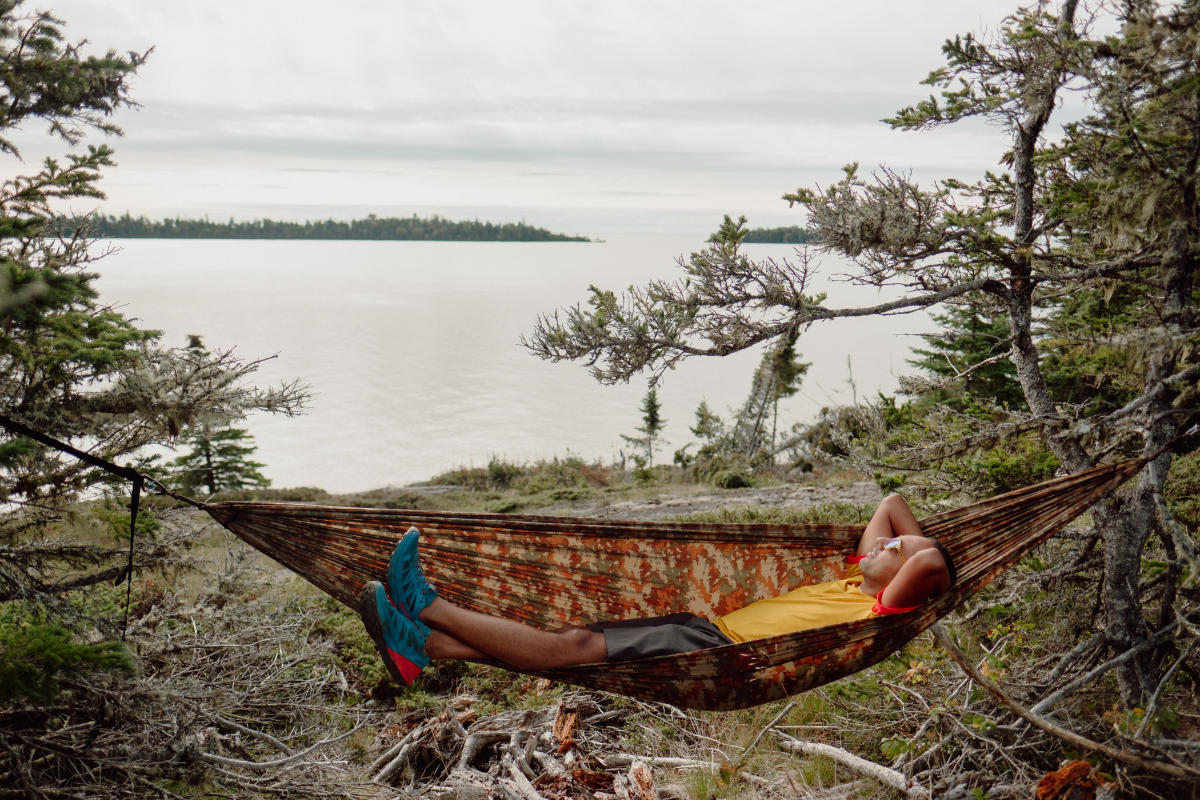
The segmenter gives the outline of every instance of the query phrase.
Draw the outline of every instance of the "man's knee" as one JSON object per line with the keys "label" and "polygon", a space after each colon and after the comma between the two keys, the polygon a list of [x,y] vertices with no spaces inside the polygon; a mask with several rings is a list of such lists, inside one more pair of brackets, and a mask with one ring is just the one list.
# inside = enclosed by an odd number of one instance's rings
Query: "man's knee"
{"label": "man's knee", "polygon": [[606,659],[607,653],[603,634],[580,627],[572,627],[561,631],[557,634],[564,649],[572,653],[575,657],[587,662],[594,661],[602,661]]}

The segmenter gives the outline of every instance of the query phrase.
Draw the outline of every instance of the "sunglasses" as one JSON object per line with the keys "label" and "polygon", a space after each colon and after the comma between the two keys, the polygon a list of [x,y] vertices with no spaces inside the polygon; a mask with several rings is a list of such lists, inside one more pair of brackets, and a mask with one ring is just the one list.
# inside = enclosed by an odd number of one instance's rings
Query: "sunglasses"
{"label": "sunglasses", "polygon": [[882,545],[882,550],[895,550],[901,559],[901,563],[906,562],[906,557],[903,551],[901,538],[897,537],[889,540]]}

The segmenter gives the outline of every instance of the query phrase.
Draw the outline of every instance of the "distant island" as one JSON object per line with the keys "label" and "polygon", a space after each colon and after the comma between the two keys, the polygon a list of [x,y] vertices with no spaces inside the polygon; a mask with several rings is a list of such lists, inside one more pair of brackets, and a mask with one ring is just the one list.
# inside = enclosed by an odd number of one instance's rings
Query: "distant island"
{"label": "distant island", "polygon": [[753,228],[747,232],[744,242],[749,243],[770,243],[803,244],[811,241],[811,236],[806,229],[798,226],[784,226],[786,227],[763,228]]}
{"label": "distant island", "polygon": [[581,242],[592,241],[586,237],[560,234],[523,223],[497,223],[474,221],[452,221],[436,215],[429,217],[380,217],[369,215],[363,219],[344,221],[330,219],[317,221],[293,222],[264,219],[243,222],[177,218],[154,221],[143,216],[133,217],[127,212],[122,217],[98,215],[89,220],[93,234],[100,238],[238,239],[477,241],[536,242],[564,241]]}

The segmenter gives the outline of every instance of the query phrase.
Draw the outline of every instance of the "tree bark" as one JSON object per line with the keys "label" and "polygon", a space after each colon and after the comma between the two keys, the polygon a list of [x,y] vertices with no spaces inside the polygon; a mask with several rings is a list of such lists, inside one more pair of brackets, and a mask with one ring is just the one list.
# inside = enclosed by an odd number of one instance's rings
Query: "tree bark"
{"label": "tree bark", "polygon": [[[1150,534],[1159,523],[1158,516],[1164,485],[1173,458],[1168,450],[1148,464],[1142,472],[1123,519],[1127,524],[1109,529],[1105,538],[1105,587],[1106,635],[1115,649],[1122,650],[1138,644],[1147,634],[1137,587],[1142,553]],[[1189,245],[1189,226],[1186,220],[1178,220],[1172,224],[1162,270],[1166,291],[1163,313],[1163,324],[1168,333],[1186,326],[1197,263]],[[1178,390],[1168,386],[1147,404],[1143,451],[1147,457],[1163,449],[1176,433],[1177,425],[1171,412]],[[1118,673],[1123,699],[1127,705],[1141,704],[1155,689],[1154,670],[1156,653],[1148,651],[1140,658],[1133,660]],[[1173,337],[1164,341],[1148,360],[1145,385],[1151,386],[1172,375],[1176,368],[1180,352],[1179,338]]]}
{"label": "tree bark", "polygon": [[[1006,294],[1011,340],[1011,357],[1030,411],[1050,421],[1058,416],[1043,375],[1032,333],[1034,283],[1032,279],[1036,168],[1034,162],[1037,144],[1051,113],[1062,76],[1061,71],[1051,70],[1040,93],[1030,93],[1033,98],[1023,118],[1015,125],[1013,158],[1014,210],[1014,240],[1018,248],[1012,257]],[[1163,468],[1144,472],[1136,498],[1131,503],[1114,497],[1097,505],[1092,518],[1105,541],[1103,604],[1106,615],[1106,636],[1110,645],[1120,651],[1131,649],[1146,637],[1138,588],[1142,550],[1154,524],[1154,486],[1160,492],[1167,471]],[[1128,705],[1138,705],[1153,687],[1149,667],[1151,653],[1123,665],[1118,675],[1123,699]],[[1044,427],[1050,447],[1065,469],[1073,473],[1094,465],[1094,460],[1076,437],[1054,437],[1050,435],[1060,423]],[[1062,7],[1059,26],[1064,36],[1069,36],[1076,8],[1075,0],[1067,0]],[[1149,370],[1160,378],[1170,375],[1174,356],[1163,370],[1166,356],[1153,361]],[[1161,426],[1150,425],[1147,432],[1146,447],[1162,439]],[[1170,404],[1170,397],[1163,392],[1157,402]]]}
{"label": "tree bark", "polygon": [[[1012,344],[1011,352],[1018,379],[1030,409],[1037,417],[1054,418],[1056,413],[1040,367],[1037,348],[1032,339],[1033,294],[1035,289],[1032,274],[1036,170],[1034,160],[1038,141],[1050,117],[1063,77],[1062,65],[1050,68],[1040,93],[1030,93],[1032,99],[1024,117],[1015,125],[1013,160],[1014,204],[1014,240],[1018,248],[1012,257],[1006,295]],[[1057,441],[1050,439],[1051,446],[1062,465],[1072,473],[1094,466],[1093,460],[1075,438],[1065,438]],[[1070,37],[1078,0],[1065,0],[1059,19],[1060,36]]]}

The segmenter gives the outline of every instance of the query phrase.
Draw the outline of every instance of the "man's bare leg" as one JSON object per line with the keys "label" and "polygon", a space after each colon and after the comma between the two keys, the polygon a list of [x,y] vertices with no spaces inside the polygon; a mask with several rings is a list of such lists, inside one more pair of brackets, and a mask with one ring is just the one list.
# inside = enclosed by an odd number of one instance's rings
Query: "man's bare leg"
{"label": "man's bare leg", "polygon": [[429,658],[488,658],[498,660],[521,669],[548,669],[579,664],[601,662],[607,659],[607,650],[603,634],[572,626],[555,632],[541,630],[515,621],[463,609],[439,597],[419,613],[420,620],[433,629],[424,646]]}

